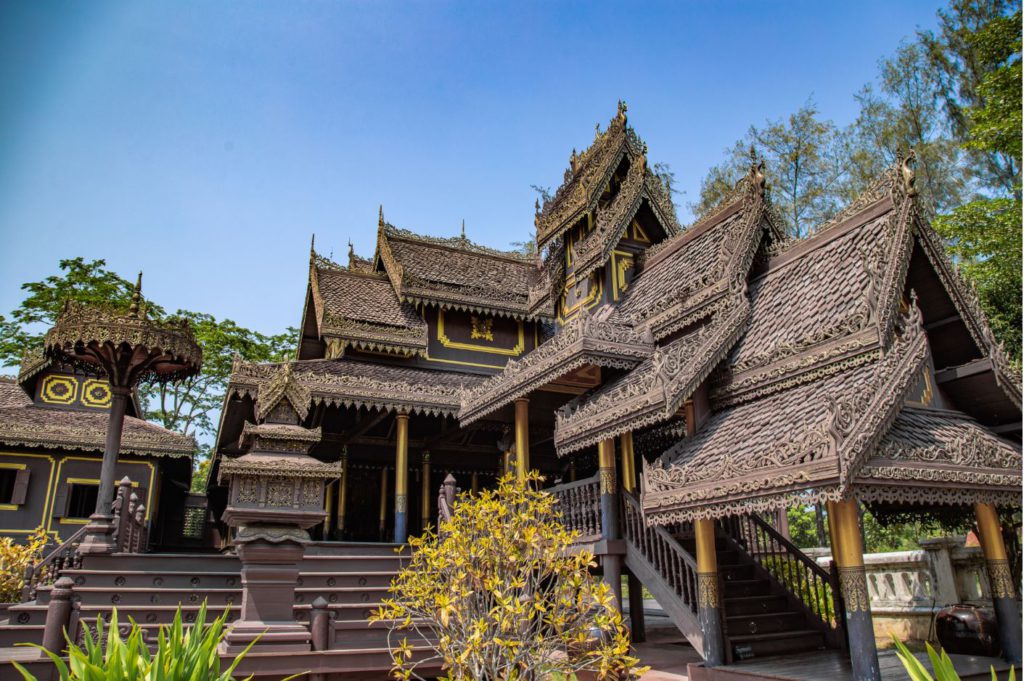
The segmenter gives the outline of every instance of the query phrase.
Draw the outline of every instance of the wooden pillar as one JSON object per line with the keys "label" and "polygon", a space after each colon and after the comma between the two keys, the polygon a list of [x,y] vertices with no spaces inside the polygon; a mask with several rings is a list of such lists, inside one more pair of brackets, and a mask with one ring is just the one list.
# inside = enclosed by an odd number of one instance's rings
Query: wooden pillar
{"label": "wooden pillar", "polygon": [[421,467],[421,527],[424,532],[430,523],[431,517],[431,513],[432,499],[430,483],[431,474],[430,463],[430,452],[426,450],[423,453]]}
{"label": "wooden pillar", "polygon": [[380,494],[379,529],[380,541],[386,541],[387,511],[388,485],[388,479],[389,471],[387,466],[383,466],[381,471]]}
{"label": "wooden pillar", "polygon": [[515,401],[515,441],[516,463],[516,476],[519,481],[524,481],[529,471],[529,437],[528,410],[529,400],[525,398],[520,398]]}
{"label": "wooden pillar", "polygon": [[396,417],[396,452],[395,475],[395,510],[394,543],[405,543],[407,537],[407,493],[408,471],[408,413],[399,413]]}
{"label": "wooden pillar", "polygon": [[576,465],[575,461],[570,461],[568,471],[568,482],[575,482],[577,478]]}
{"label": "wooden pillar", "polygon": [[[608,542],[621,538],[619,517],[614,438],[599,441],[598,448],[600,491],[601,533],[604,540]],[[606,552],[602,557],[602,569],[604,581],[608,584],[614,596],[616,605],[621,612],[622,592],[621,584],[622,564],[622,555]]]}
{"label": "wooden pillar", "polygon": [[336,511],[336,517],[335,530],[337,539],[343,540],[345,536],[345,518],[347,498],[348,478],[347,472],[348,466],[347,452],[343,451],[340,458],[340,475],[338,485],[339,490]]}
{"label": "wooden pillar", "polygon": [[479,479],[477,471],[473,471],[471,475],[471,494],[476,495],[479,491]]}
{"label": "wooden pillar", "polygon": [[776,528],[779,533],[787,540],[791,539],[789,522],[788,517],[788,509],[784,507],[777,510],[777,521]]}
{"label": "wooden pillar", "polygon": [[715,525],[713,519],[699,519],[694,521],[694,527],[696,548],[698,603],[698,617],[703,635],[703,656],[707,667],[719,666],[725,663],[725,652],[722,631],[722,596],[720,592],[716,550]]}
{"label": "wooden pillar", "polygon": [[1015,597],[1015,589],[995,506],[991,504],[977,503],[974,507],[981,543],[987,566],[990,581],[993,604],[999,627],[999,635],[1004,659],[1019,667],[1021,665],[1022,649],[1021,612]]}
{"label": "wooden pillar", "polygon": [[86,527],[86,533],[78,549],[79,553],[86,555],[111,553],[115,550],[113,535],[115,529],[112,511],[112,504],[114,499],[116,467],[120,451],[124,419],[131,392],[129,388],[111,386],[111,401],[109,422],[107,427],[104,452],[101,464],[100,478],[95,509]]}
{"label": "wooden pillar", "polygon": [[846,627],[849,644],[853,681],[880,681],[880,673],[863,558],[863,540],[860,527],[857,499],[850,498],[837,502],[828,502],[829,527],[834,533],[831,538],[834,562],[839,572],[839,581],[846,611]]}
{"label": "wooden pillar", "polygon": [[513,450],[507,450],[502,455],[501,476],[507,475],[513,471]]}
{"label": "wooden pillar", "polygon": [[622,486],[625,491],[631,493],[636,493],[637,481],[635,467],[635,458],[632,432],[627,432],[620,436],[621,467],[622,471]]}
{"label": "wooden pillar", "polygon": [[326,542],[332,539],[332,525],[334,520],[335,486],[334,481],[328,481],[326,484],[324,505],[324,509],[326,514],[324,518],[323,529],[323,538]]}

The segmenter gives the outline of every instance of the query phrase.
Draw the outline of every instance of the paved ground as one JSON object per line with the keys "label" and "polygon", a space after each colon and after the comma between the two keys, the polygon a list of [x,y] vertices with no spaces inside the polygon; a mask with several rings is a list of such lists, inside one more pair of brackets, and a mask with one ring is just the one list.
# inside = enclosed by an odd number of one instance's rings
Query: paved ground
{"label": "paved ground", "polygon": [[698,662],[702,659],[683,637],[678,630],[667,618],[648,615],[646,619],[647,641],[636,646],[641,665],[650,666],[651,670],[642,677],[642,681],[687,681],[686,664],[693,662]]}

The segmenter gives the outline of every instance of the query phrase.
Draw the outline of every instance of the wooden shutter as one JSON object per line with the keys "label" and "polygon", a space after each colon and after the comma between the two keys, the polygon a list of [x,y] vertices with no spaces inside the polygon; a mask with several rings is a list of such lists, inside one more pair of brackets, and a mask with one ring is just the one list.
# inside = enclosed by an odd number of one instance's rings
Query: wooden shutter
{"label": "wooden shutter", "polygon": [[31,472],[29,468],[25,468],[17,471],[11,498],[10,503],[16,505],[21,505],[25,503]]}
{"label": "wooden shutter", "polygon": [[55,518],[62,518],[66,515],[70,485],[66,482],[58,484],[54,500],[52,515]]}

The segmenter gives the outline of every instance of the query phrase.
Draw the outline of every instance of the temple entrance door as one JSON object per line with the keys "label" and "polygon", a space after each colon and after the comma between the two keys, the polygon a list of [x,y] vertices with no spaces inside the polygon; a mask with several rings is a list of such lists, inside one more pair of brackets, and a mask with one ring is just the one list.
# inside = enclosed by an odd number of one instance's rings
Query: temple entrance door
{"label": "temple entrance door", "polygon": [[[350,541],[380,541],[379,527],[380,521],[380,486],[381,470],[349,466],[348,500],[346,506],[346,528],[344,539]],[[393,500],[387,499],[387,512],[385,522],[389,533],[393,523]],[[389,497],[392,492],[389,479]]]}

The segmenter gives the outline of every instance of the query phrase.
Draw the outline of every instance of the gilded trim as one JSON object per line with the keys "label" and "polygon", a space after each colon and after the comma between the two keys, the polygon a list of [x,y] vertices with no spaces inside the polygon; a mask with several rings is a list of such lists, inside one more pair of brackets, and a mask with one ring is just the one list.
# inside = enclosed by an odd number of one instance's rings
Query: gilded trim
{"label": "gilded trim", "polygon": [[870,612],[870,604],[865,570],[864,565],[852,567],[838,567],[841,592],[845,602],[847,613]]}
{"label": "gilded trim", "polygon": [[[448,338],[445,331],[445,308],[438,308],[437,321],[437,339],[445,348],[456,349],[513,357],[520,356],[525,348],[525,342],[524,321],[516,319],[518,333],[517,344],[510,349],[489,347],[483,345],[453,341]],[[478,319],[474,315],[472,319]]]}
{"label": "gilded trim", "polygon": [[[112,400],[112,392],[109,383],[105,380],[92,378],[87,380],[81,385],[80,400],[83,405],[92,408],[110,408]],[[92,391],[98,388],[103,389],[102,397],[97,399],[92,396]]]}
{"label": "gilded trim", "polygon": [[[41,401],[47,404],[66,405],[72,404],[76,401],[78,392],[78,382],[74,377],[61,374],[52,374],[45,377],[42,385],[40,389],[40,397]],[[63,386],[69,389],[68,393],[64,395],[57,394],[52,391],[58,386]]]}
{"label": "gilded trim", "polygon": [[602,468],[599,470],[600,476],[600,493],[603,495],[614,495],[616,492],[617,483],[616,478],[616,473],[614,468]]}
{"label": "gilded trim", "polygon": [[1015,598],[1015,587],[1008,561],[1006,560],[988,560],[987,565],[993,599],[1000,598]]}
{"label": "gilded trim", "polygon": [[703,608],[714,609],[719,608],[721,604],[718,573],[699,573],[697,575],[698,607]]}

